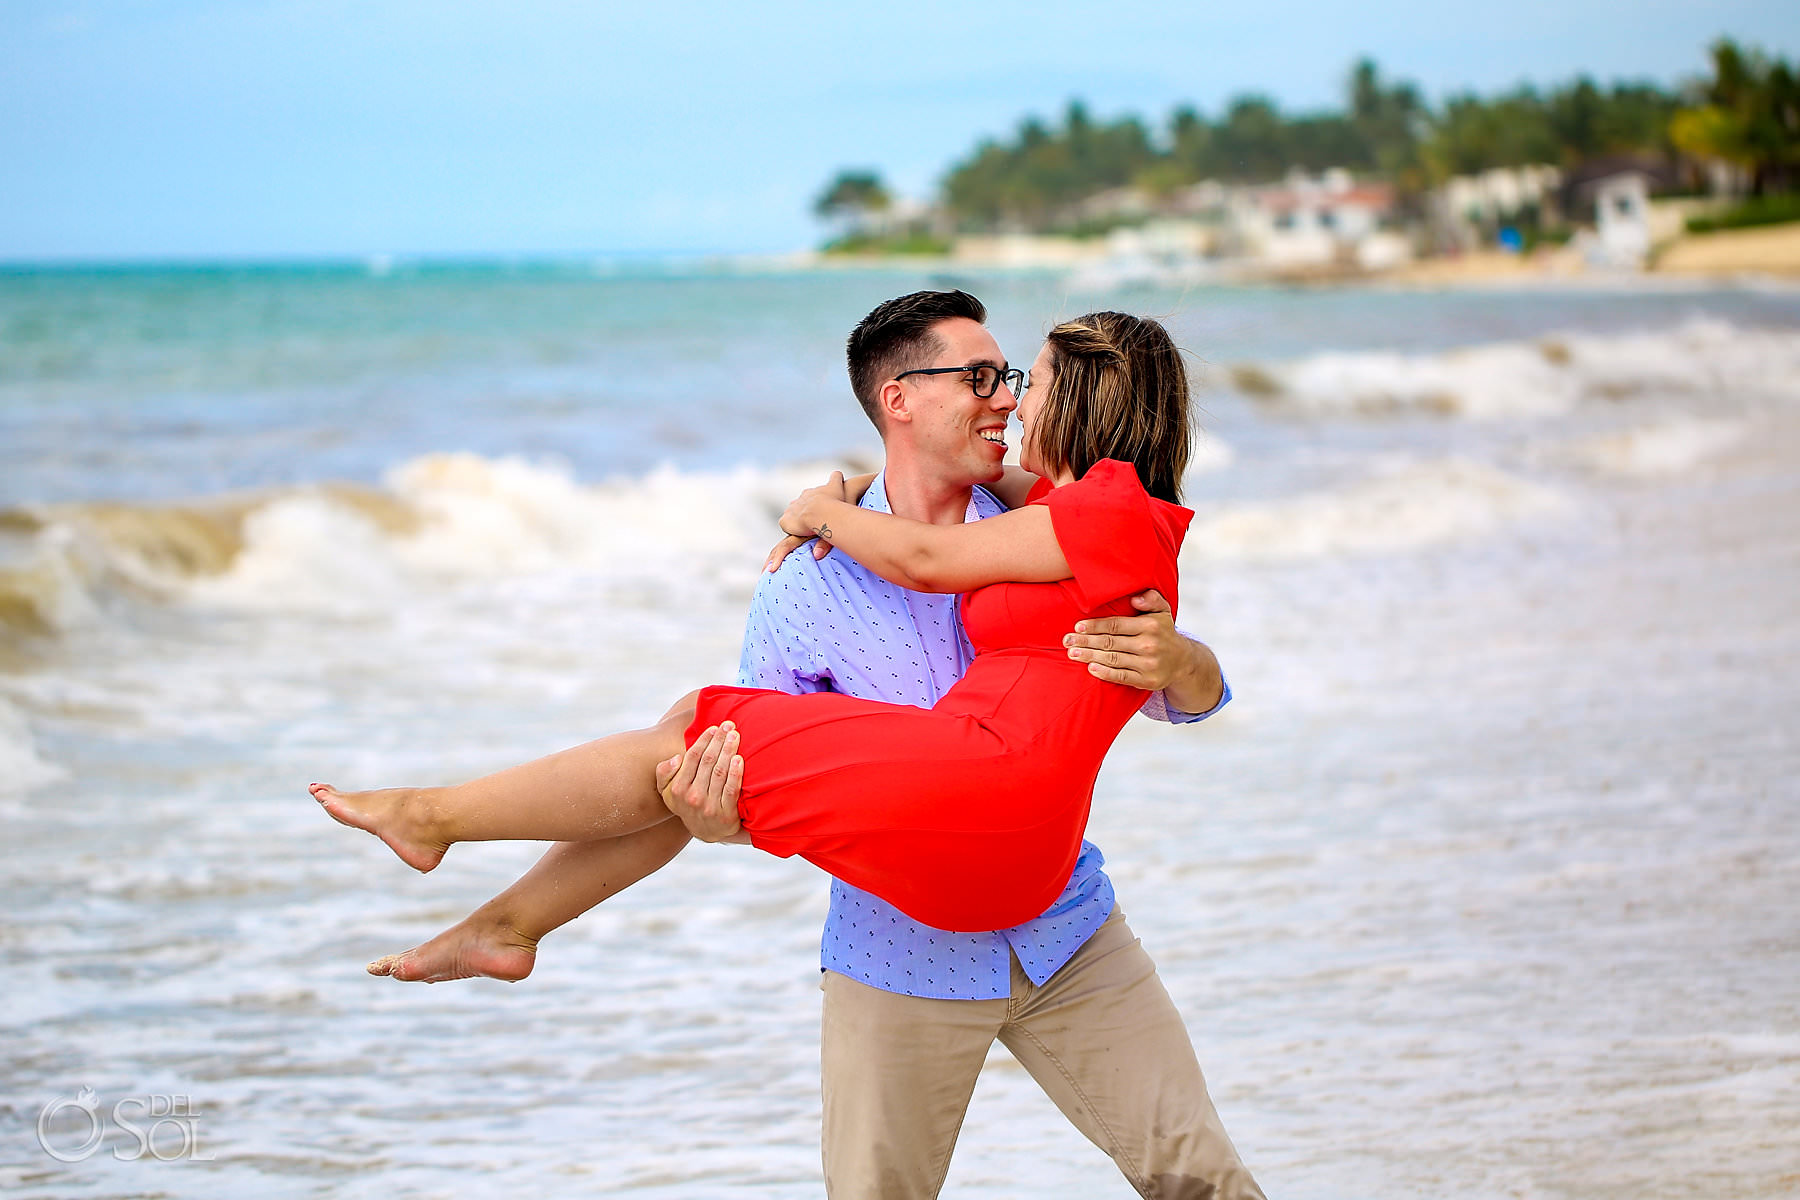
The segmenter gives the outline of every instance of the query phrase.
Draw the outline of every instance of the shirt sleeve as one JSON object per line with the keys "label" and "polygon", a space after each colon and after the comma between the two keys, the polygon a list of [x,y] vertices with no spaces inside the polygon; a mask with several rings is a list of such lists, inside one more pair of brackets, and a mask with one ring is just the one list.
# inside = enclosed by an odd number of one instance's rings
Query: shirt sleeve
{"label": "shirt sleeve", "polygon": [[1156,567],[1169,553],[1160,543],[1149,499],[1131,465],[1104,459],[1092,466],[1081,480],[1050,491],[1044,503],[1049,507],[1056,539],[1072,571],[1077,600],[1088,610],[1152,586]]}
{"label": "shirt sleeve", "polygon": [[822,670],[811,633],[818,592],[815,561],[804,551],[789,555],[776,572],[761,574],[748,611],[737,679],[738,686],[758,687],[795,694],[832,690],[829,679]]}
{"label": "shirt sleeve", "polygon": [[1221,675],[1221,698],[1212,708],[1203,713],[1195,714],[1187,713],[1170,705],[1163,691],[1150,692],[1140,708],[1140,713],[1146,717],[1176,725],[1195,724],[1219,712],[1233,697],[1229,680]]}
{"label": "shirt sleeve", "polygon": [[[1233,697],[1228,679],[1221,673],[1221,695],[1219,701],[1204,713],[1188,713],[1169,704],[1165,693],[1159,690],[1149,694],[1139,711],[1144,717],[1177,725],[1195,724],[1219,712]],[[1175,632],[1191,641],[1201,640],[1177,624]]]}

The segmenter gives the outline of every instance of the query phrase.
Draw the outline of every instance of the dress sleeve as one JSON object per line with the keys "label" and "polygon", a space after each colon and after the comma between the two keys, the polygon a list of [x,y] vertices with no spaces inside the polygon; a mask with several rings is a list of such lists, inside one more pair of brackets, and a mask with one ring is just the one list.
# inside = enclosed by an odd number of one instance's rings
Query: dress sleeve
{"label": "dress sleeve", "polygon": [[1159,534],[1159,521],[1132,465],[1105,459],[1093,465],[1080,481],[1052,490],[1044,501],[1051,510],[1053,528],[1059,545],[1072,570],[1077,599],[1089,610],[1152,586],[1172,555]]}

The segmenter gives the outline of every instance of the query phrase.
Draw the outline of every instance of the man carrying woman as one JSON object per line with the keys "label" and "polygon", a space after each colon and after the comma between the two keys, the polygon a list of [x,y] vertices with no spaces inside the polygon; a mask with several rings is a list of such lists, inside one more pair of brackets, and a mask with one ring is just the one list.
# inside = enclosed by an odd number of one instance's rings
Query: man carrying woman
{"label": "man carrying woman", "polygon": [[[791,509],[783,527],[841,542],[849,554],[794,554],[758,585],[738,682],[789,693],[832,692],[924,707],[968,701],[953,685],[972,662],[951,592],[1002,578],[1058,581],[1087,616],[1066,654],[1113,686],[1092,691],[1115,711],[1127,685],[1157,690],[1143,708],[1182,721],[1208,715],[1228,699],[1210,650],[1176,636],[1163,597],[1108,591],[1138,559],[1159,558],[1161,589],[1174,598],[1173,553],[1186,519],[1171,502],[1186,452],[1186,380],[1160,326],[1111,313],[1059,326],[1034,367],[1026,465],[1064,484],[992,527],[1007,539],[912,558],[883,544],[890,522],[857,514],[894,512],[916,533],[1002,517],[1002,505],[978,485],[999,483],[1013,383],[976,300],[961,293],[917,293],[878,306],[850,338],[852,386],[882,435],[888,462],[855,510],[819,488]],[[826,1180],[832,1196],[933,1196],[941,1186],[966,1105],[991,1041],[1006,1043],[1065,1113],[1148,1196],[1261,1196],[1220,1125],[1180,1017],[1118,910],[1097,849],[1079,838],[1087,796],[1079,786],[1054,802],[1059,833],[1025,826],[1041,809],[1000,796],[1004,784],[985,793],[1011,814],[963,831],[984,863],[1015,836],[1054,877],[1040,912],[1046,871],[992,872],[997,881],[964,896],[964,869],[927,846],[909,861],[907,831],[835,828],[787,837],[775,802],[751,796],[745,829],[775,853],[801,853],[883,889],[887,901],[835,879],[823,950]],[[541,935],[667,861],[689,837],[682,824],[616,798],[592,802],[623,771],[635,797],[649,747],[687,746],[657,769],[668,806],[710,838],[729,832],[740,778],[799,774],[781,761],[805,765],[867,715],[855,706],[772,733],[759,695],[709,688],[659,726],[598,755],[584,747],[452,790],[461,824],[403,826],[388,800],[316,790],[336,818],[382,834],[412,865],[428,870],[453,837],[568,836],[525,878],[454,930],[371,969],[403,979],[523,976]],[[1011,700],[991,713],[968,711],[936,771],[988,770],[1022,784],[1047,753],[1041,732],[1006,728]],[[812,808],[799,824],[897,802],[876,783],[830,782],[875,757],[863,749],[812,783]],[[1095,378],[1050,459],[1030,457],[1034,433],[1057,423],[1039,397]],[[521,821],[516,800],[524,794],[582,799],[580,820],[556,811]],[[1041,633],[1014,657],[1022,674],[1052,672]],[[1007,929],[989,932],[957,914],[1009,912],[1007,904],[1030,903]],[[1113,523],[1106,538],[1077,547],[1072,530],[1091,514]],[[869,571],[887,555],[887,573],[943,588],[938,594],[907,590]],[[718,727],[730,718],[747,734],[745,757]],[[869,745],[885,744],[888,715],[873,713]],[[942,912],[957,934],[921,923],[916,914]],[[1009,556],[1008,575],[980,575],[993,555]],[[1131,496],[1101,495],[1103,472]],[[977,765],[971,745],[999,745]],[[1163,496],[1139,486],[1161,472]],[[507,821],[482,823],[484,803]],[[1137,401],[1161,396],[1159,413]]]}

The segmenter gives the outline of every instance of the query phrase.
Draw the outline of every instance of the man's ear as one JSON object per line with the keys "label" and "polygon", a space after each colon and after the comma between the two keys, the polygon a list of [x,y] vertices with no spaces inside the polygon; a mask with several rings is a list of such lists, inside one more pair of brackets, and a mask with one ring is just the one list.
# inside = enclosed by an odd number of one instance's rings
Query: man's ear
{"label": "man's ear", "polygon": [[890,380],[882,386],[877,398],[878,409],[882,416],[884,428],[895,423],[910,423],[911,417],[910,405],[906,390],[897,380]]}

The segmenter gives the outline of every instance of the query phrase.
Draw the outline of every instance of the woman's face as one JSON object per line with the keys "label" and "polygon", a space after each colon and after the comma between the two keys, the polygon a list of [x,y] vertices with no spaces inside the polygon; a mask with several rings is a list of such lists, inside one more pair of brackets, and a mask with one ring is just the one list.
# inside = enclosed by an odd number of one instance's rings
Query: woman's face
{"label": "woman's face", "polygon": [[1052,346],[1047,341],[1039,351],[1028,372],[1028,386],[1017,410],[1022,429],[1020,444],[1020,467],[1037,475],[1048,474],[1037,457],[1036,444],[1036,416],[1041,409],[1054,375]]}

